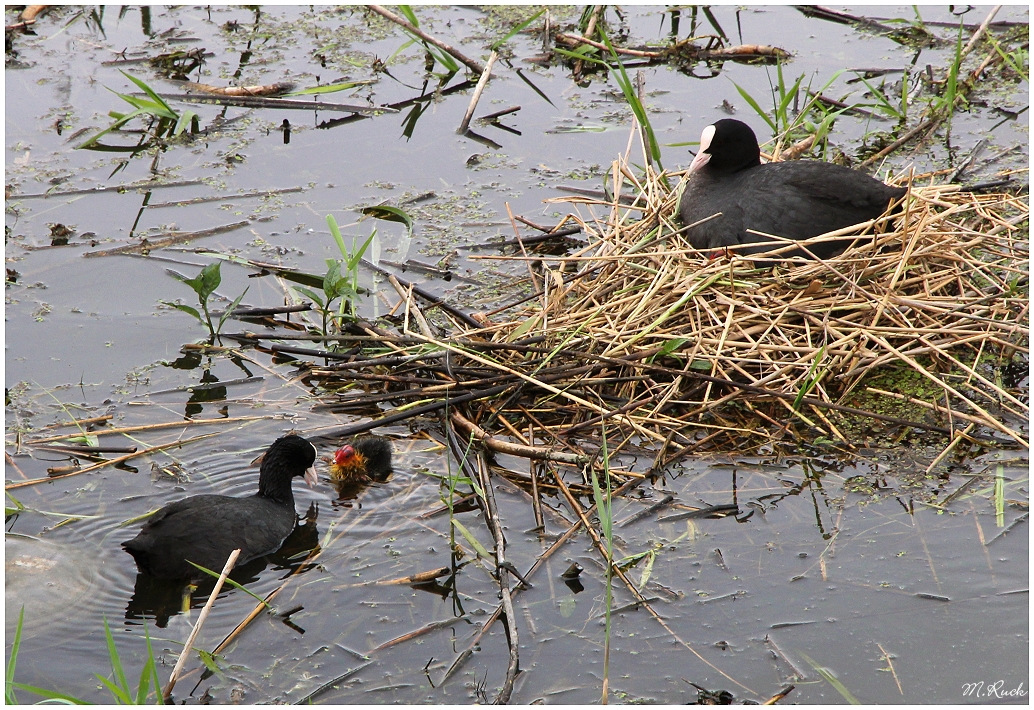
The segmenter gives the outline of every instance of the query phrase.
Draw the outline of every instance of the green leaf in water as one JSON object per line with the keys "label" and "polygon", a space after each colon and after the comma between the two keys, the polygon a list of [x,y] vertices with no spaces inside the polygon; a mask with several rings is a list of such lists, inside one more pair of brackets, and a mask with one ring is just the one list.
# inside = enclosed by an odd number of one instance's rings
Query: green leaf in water
{"label": "green leaf in water", "polygon": [[471,532],[456,519],[452,517],[451,521],[453,525],[475,550],[477,554],[487,561],[494,562],[494,556],[473,536]]}
{"label": "green leaf in water", "polygon": [[862,704],[835,676],[830,669],[820,666],[813,660],[803,652],[797,651],[813,668],[817,672],[832,686],[840,693],[845,700],[851,704],[856,705]]}
{"label": "green leaf in water", "polygon": [[361,212],[365,215],[378,219],[404,224],[407,228],[411,236],[413,232],[413,220],[411,216],[403,210],[389,205],[376,205],[368,207],[362,209]]}

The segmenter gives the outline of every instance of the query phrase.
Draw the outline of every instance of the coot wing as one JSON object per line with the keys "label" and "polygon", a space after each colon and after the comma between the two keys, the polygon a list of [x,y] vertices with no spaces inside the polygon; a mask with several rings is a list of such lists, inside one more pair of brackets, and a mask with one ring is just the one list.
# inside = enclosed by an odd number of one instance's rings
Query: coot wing
{"label": "coot wing", "polygon": [[259,497],[237,498],[214,495],[199,495],[170,504],[154,515],[134,539],[124,542],[122,546],[135,558],[140,569],[154,576],[174,578],[195,576],[201,573],[189,564],[187,560],[216,571],[220,571],[232,550],[241,548],[238,565],[276,550],[294,527],[296,517],[294,510]]}
{"label": "coot wing", "polygon": [[907,192],[905,188],[890,186],[861,172],[843,166],[816,161],[791,161],[767,164],[757,175],[773,186],[784,185],[803,199],[813,199],[827,203],[831,209],[850,211],[851,206],[869,215],[857,221],[864,221],[880,215],[887,209],[890,200],[902,197]]}

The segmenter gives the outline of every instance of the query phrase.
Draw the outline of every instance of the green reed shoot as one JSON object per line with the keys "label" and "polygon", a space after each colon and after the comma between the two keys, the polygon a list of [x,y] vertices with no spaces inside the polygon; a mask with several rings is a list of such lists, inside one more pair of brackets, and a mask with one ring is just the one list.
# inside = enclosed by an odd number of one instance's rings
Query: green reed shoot
{"label": "green reed shoot", "polygon": [[796,413],[799,409],[801,404],[805,398],[817,384],[826,371],[826,368],[819,369],[819,365],[824,356],[826,346],[822,345],[816,354],[812,362],[805,380],[798,393],[793,404],[792,409]]}
{"label": "green reed shoot", "polygon": [[610,53],[612,62],[617,65],[618,71],[614,77],[624,96],[645,133],[648,155],[651,160],[659,170],[663,170],[660,149],[647,113],[619,57],[613,47],[605,30],[600,25],[599,32]]}
{"label": "green reed shoot", "polygon": [[[108,151],[131,152],[139,150],[153,142],[174,138],[180,134],[197,121],[197,114],[189,110],[177,112],[149,86],[141,80],[123,71],[123,75],[135,84],[146,94],[146,98],[111,91],[133,107],[132,111],[124,114],[116,111],[109,112],[109,116],[116,120],[109,127],[95,134],[76,146],[76,149],[86,149]],[[119,129],[132,120],[139,117],[148,119],[148,127],[144,134],[146,139],[136,146],[124,147],[104,145],[98,142],[100,138]]]}
{"label": "green reed shoot", "polygon": [[[431,56],[436,62],[442,65],[450,76],[459,71],[460,66],[452,56],[437,47],[426,42],[422,39],[403,28],[406,33],[410,35],[411,39],[408,43],[398,50],[395,54],[411,44],[418,42],[423,46],[427,54]],[[410,23],[415,27],[419,27],[419,22],[412,8],[408,5],[399,5],[398,9]]]}
{"label": "green reed shoot", "polygon": [[219,317],[217,323],[213,325],[213,317],[209,310],[208,300],[221,284],[220,262],[216,261],[202,268],[197,276],[190,278],[171,270],[167,270],[173,277],[188,285],[197,294],[203,315],[195,308],[181,304],[163,301],[164,304],[190,314],[209,329],[210,335],[213,339],[220,333],[225,321],[237,307],[247,292],[247,287]]}
{"label": "green reed shoot", "polygon": [[1024,49],[1020,48],[1007,53],[1002,49],[1002,45],[991,35],[987,33],[986,38],[1008,66],[1024,81],[1029,83],[1029,72],[1022,68],[1028,63],[1028,51]]}
{"label": "green reed shoot", "polygon": [[[134,692],[130,686],[109,626],[105,617],[104,624],[105,634],[113,680],[95,673],[95,676],[111,694],[115,705],[145,705],[151,695],[151,688],[154,688],[155,704],[162,704],[160,681],[158,677],[156,662],[148,628],[144,626],[147,654]],[[11,705],[19,703],[14,689],[23,690],[46,698],[42,703],[72,704],[83,705],[90,702],[64,693],[14,681],[17,658],[19,652],[24,618],[24,606],[19,615],[10,657],[8,661],[5,685],[5,703]]]}
{"label": "green reed shoot", "polygon": [[539,17],[546,12],[547,8],[543,8],[534,14],[528,19],[513,28],[505,35],[491,44],[490,49],[495,52],[510,39],[526,28]]}
{"label": "green reed shoot", "polygon": [[825,681],[829,683],[848,703],[855,705],[862,704],[834,674],[829,669],[818,664],[801,650],[799,653]]}
{"label": "green reed shoot", "polygon": [[609,692],[609,663],[612,629],[611,615],[613,603],[612,581],[613,577],[613,526],[612,503],[612,485],[610,476],[606,426],[604,424],[601,431],[602,439],[601,453],[605,480],[605,491],[601,486],[595,468],[590,468],[596,510],[606,547],[605,635],[603,682],[601,704],[607,704]]}

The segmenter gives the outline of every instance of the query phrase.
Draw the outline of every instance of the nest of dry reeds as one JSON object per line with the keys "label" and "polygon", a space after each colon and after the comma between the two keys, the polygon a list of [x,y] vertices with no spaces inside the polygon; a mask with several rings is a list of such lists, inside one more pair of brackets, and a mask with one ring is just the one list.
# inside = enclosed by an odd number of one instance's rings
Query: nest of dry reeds
{"label": "nest of dry reeds", "polygon": [[[470,419],[492,421],[492,431],[475,428],[479,435],[578,451],[577,438],[624,435],[626,441],[676,442],[694,450],[742,452],[771,441],[860,443],[857,432],[911,427],[950,436],[952,443],[976,431],[993,440],[1028,446],[1022,431],[1028,416],[1026,395],[1002,381],[1001,368],[1026,360],[1028,340],[1028,204],[1010,194],[976,194],[914,176],[902,212],[855,229],[856,245],[834,259],[804,261],[703,253],[690,246],[676,217],[682,175],[650,172],[640,180],[619,160],[611,173],[616,199],[555,198],[575,209],[556,229],[576,223],[589,238],[589,246],[566,256],[483,257],[527,260],[539,289],[535,298],[478,328],[455,334],[464,341],[535,342],[535,352],[498,350],[491,355],[496,367],[521,377],[519,392],[475,406]],[[885,405],[904,403],[891,417]]]}

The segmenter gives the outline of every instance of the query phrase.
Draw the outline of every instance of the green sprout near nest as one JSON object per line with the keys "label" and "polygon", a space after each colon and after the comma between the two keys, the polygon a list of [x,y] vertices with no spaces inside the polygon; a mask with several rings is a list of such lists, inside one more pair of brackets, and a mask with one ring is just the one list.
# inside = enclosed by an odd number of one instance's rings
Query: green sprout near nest
{"label": "green sprout near nest", "polygon": [[215,262],[204,267],[197,276],[190,278],[171,270],[168,271],[172,276],[191,287],[197,295],[203,314],[193,307],[166,301],[162,303],[192,315],[200,322],[208,327],[212,340],[218,335],[225,321],[237,307],[247,292],[247,287],[219,317],[217,324],[213,325],[213,317],[209,310],[208,300],[221,283],[220,262]]}
{"label": "green sprout near nest", "polygon": [[[327,215],[327,222],[332,235],[343,257],[341,260],[327,259],[328,268],[322,284],[323,298],[312,289],[296,286],[296,290],[313,301],[322,316],[322,331],[324,335],[329,334],[328,327],[333,320],[354,319],[356,314],[355,306],[359,299],[358,268],[360,261],[377,234],[376,228],[371,234],[358,248],[354,239],[351,250],[346,246],[338,224],[332,215]],[[336,314],[332,305],[336,299],[340,299]],[[346,303],[348,310],[346,314]]]}

